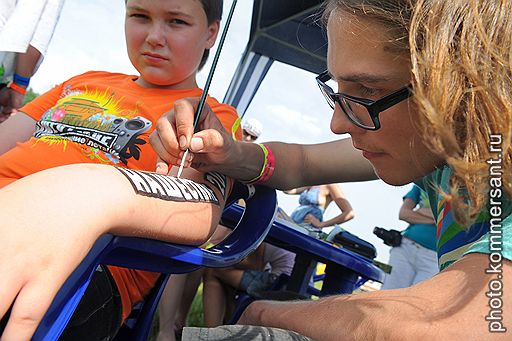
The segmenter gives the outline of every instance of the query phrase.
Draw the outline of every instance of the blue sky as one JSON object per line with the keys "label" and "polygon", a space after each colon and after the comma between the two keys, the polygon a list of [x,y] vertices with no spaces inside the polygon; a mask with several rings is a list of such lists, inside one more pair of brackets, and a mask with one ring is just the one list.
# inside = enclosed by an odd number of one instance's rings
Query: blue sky
{"label": "blue sky", "polygon": [[[124,37],[124,0],[66,0],[52,41],[45,59],[37,73],[33,78],[31,85],[36,92],[45,92],[53,86],[75,75],[91,70],[103,70],[135,74],[136,72],[128,60]],[[255,117],[263,123],[264,129],[260,141],[283,141],[291,143],[314,143],[330,141],[341,138],[329,130],[331,111],[319,91],[313,74],[276,62],[271,68],[259,91],[248,110],[245,117]],[[403,196],[411,186],[393,187],[379,181],[373,181],[364,183],[342,184],[341,186],[355,210],[356,217],[342,227],[375,244],[378,250],[378,260],[387,261],[389,248],[372,234],[373,226],[380,226],[388,228],[401,229],[407,227],[406,223],[398,220],[398,212]],[[252,7],[252,0],[240,0],[238,4],[210,90],[210,95],[222,100],[248,39]],[[279,193],[280,206],[290,214],[298,203],[298,197]],[[209,62],[198,76],[198,85],[203,86],[210,66]],[[331,205],[326,212],[327,218],[340,213],[336,206]],[[225,1],[225,13],[228,12],[231,1]]]}

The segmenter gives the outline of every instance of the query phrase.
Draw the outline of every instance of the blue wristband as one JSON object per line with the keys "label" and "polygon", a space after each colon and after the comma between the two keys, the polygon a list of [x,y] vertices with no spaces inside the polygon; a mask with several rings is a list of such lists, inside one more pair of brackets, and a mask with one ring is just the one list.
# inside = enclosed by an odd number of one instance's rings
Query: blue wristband
{"label": "blue wristband", "polygon": [[24,77],[19,75],[15,73],[14,72],[13,78],[13,82],[21,86],[28,87],[28,86],[30,82],[30,77]]}

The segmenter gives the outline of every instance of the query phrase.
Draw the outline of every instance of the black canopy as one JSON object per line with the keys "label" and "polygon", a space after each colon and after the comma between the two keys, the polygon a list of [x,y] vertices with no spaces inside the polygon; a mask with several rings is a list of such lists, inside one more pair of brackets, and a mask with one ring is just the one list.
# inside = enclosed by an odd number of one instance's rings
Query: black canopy
{"label": "black canopy", "polygon": [[320,19],[321,7],[323,0],[254,0],[250,37],[244,53],[226,94],[224,101],[236,107],[242,117],[274,60],[279,61],[315,73],[321,73],[326,67],[327,41],[325,31],[321,25]]}

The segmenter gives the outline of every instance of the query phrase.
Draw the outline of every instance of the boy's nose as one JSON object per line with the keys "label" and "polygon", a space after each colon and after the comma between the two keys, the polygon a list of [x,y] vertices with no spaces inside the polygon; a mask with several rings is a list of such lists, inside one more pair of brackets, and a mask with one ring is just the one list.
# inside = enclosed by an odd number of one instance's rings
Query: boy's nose
{"label": "boy's nose", "polygon": [[147,43],[151,45],[152,46],[163,46],[165,43],[165,32],[162,26],[158,24],[153,24],[155,25],[152,25],[148,32],[146,39]]}

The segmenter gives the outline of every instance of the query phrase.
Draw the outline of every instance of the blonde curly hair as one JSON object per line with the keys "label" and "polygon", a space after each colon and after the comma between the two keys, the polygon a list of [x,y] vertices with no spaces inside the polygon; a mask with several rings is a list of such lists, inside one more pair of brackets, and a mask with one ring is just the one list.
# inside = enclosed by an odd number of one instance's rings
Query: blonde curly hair
{"label": "blonde curly hair", "polygon": [[[413,76],[412,83],[420,117],[418,126],[427,145],[436,153],[443,156],[446,162],[453,170],[449,193],[444,193],[452,205],[456,221],[468,227],[488,202],[491,176],[488,160],[500,160],[502,188],[512,198],[511,168],[512,164],[511,131],[512,127],[512,2],[508,0],[452,0],[330,0],[325,4],[324,19],[336,9],[375,20],[385,27],[391,42],[397,49],[410,54]],[[489,148],[499,142],[500,153]]]}

